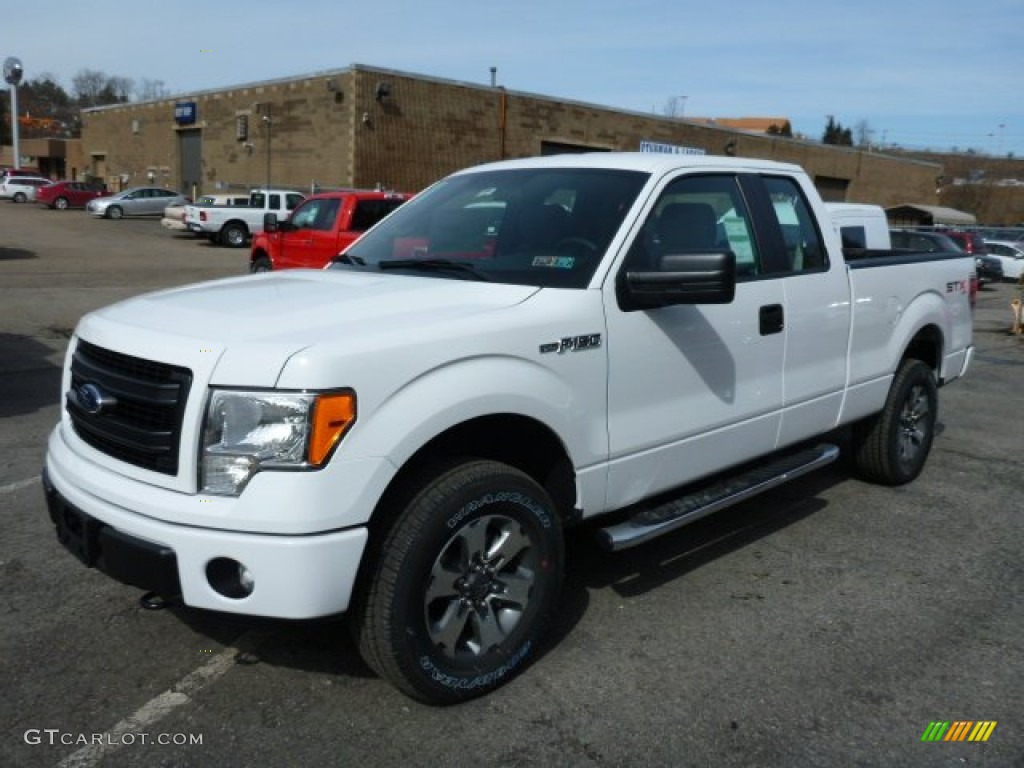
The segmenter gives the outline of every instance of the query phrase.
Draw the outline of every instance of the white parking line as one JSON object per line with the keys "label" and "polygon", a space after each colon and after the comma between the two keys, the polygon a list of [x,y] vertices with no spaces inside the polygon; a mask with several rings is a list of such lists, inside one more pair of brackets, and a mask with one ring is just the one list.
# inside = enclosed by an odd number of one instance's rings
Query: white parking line
{"label": "white parking line", "polygon": [[73,753],[58,763],[58,768],[91,768],[107,755],[125,746],[121,738],[126,734],[135,734],[147,732],[149,728],[178,708],[189,702],[191,696],[227,672],[235,663],[238,648],[232,647],[226,649],[202,666],[187,675],[173,686],[149,701],[132,714],[115,725],[99,739]]}
{"label": "white parking line", "polygon": [[39,476],[30,478],[0,486],[0,495],[16,491],[39,482]]}

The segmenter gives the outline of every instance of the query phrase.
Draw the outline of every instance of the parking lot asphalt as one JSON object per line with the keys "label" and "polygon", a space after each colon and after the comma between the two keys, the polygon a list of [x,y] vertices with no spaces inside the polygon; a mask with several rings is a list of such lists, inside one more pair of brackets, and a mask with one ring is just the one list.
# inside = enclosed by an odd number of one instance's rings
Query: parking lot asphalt
{"label": "parking lot asphalt", "polygon": [[[0,644],[4,692],[0,699],[0,766],[318,766],[1024,766],[1024,338],[1007,334],[1016,286],[1000,285],[981,291],[975,317],[976,363],[966,379],[940,390],[940,433],[925,471],[915,483],[892,490],[855,480],[845,464],[837,464],[635,550],[609,555],[596,549],[586,528],[570,533],[567,583],[553,642],[522,676],[488,697],[456,707],[429,708],[408,700],[367,670],[348,639],[344,621],[294,623],[239,618],[176,608],[144,611],[137,591],[84,568],[57,544],[38,480],[47,434],[58,418],[60,365],[69,334],[83,312],[147,290],[245,272],[247,253],[164,232],[156,220],[95,221],[83,213],[4,203],[0,205]],[[996,721],[986,742],[923,742],[925,731],[936,721]]]}

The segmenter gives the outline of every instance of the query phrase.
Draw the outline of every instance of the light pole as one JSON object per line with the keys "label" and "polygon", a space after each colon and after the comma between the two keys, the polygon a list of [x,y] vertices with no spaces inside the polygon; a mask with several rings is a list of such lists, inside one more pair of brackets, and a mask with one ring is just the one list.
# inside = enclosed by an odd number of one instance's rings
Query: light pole
{"label": "light pole", "polygon": [[3,75],[5,80],[11,87],[11,115],[12,137],[13,165],[15,169],[20,168],[20,156],[17,97],[17,87],[23,78],[23,66],[19,58],[9,56],[3,63]]}

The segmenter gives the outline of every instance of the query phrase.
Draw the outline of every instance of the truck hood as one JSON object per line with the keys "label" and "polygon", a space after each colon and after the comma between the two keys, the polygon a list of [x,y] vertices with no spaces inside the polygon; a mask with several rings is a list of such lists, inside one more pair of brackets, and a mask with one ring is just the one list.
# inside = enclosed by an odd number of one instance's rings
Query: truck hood
{"label": "truck hood", "polygon": [[198,379],[217,385],[274,386],[287,359],[308,346],[353,334],[366,335],[463,320],[474,315],[519,304],[539,290],[535,287],[403,275],[313,270],[299,270],[227,279],[143,295],[88,314],[79,325],[78,335],[96,344],[143,358],[157,359],[190,368]]}

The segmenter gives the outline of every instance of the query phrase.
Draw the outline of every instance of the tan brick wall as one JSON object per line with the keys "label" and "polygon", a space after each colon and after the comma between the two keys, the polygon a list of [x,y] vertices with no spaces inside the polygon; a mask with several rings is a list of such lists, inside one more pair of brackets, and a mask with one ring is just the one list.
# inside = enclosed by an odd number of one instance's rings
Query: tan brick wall
{"label": "tan brick wall", "polygon": [[[384,185],[414,190],[461,168],[506,157],[539,156],[543,142],[589,146],[595,149],[636,151],[643,140],[701,148],[710,154],[723,154],[731,141],[737,155],[801,164],[813,177],[821,176],[848,181],[846,200],[891,205],[909,200],[935,205],[936,177],[943,173],[940,165],[781,138],[748,134],[673,120],[523,94],[479,85],[454,83],[359,67],[355,72],[356,160],[353,182],[358,186]],[[391,94],[381,101],[375,100],[376,83],[388,83]]]}
{"label": "tan brick wall", "polygon": [[[178,133],[182,130],[200,130],[202,138],[202,188],[198,192],[213,192],[220,188],[245,188],[262,185],[267,181],[268,134],[263,115],[270,115],[270,179],[272,184],[308,189],[315,183],[323,186],[350,186],[352,177],[350,75],[345,72],[293,80],[261,84],[146,103],[108,107],[83,113],[83,150],[87,158],[104,155],[107,182],[117,184],[123,175],[127,185],[148,184],[148,173],[154,170],[157,182],[176,189],[181,185],[181,160]],[[195,101],[198,119],[194,125],[177,126],[173,117],[176,102]],[[236,139],[236,119],[240,114],[248,117],[248,140]]]}
{"label": "tan brick wall", "polygon": [[[177,101],[196,101],[202,141],[202,192],[212,192],[220,186],[245,187],[264,184],[267,174],[265,110],[253,111],[253,104],[271,105],[271,182],[308,190],[311,185],[373,187],[417,191],[454,170],[489,161],[540,154],[544,141],[612,150],[637,150],[642,140],[703,148],[710,154],[722,154],[730,143],[737,155],[798,163],[813,176],[846,181],[846,200],[891,205],[907,202],[936,204],[935,180],[943,171],[938,165],[775,137],[747,134],[650,115],[624,112],[474,84],[428,78],[359,65],[351,69],[176,97],[151,103],[122,105],[84,112],[82,148],[86,159],[104,153],[106,179],[114,186],[123,175],[127,184],[147,183],[147,172],[154,171],[159,182],[178,189],[181,182],[181,159],[173,113]],[[240,113],[249,113],[249,148],[235,138],[235,118]],[[377,85],[387,84],[389,95],[377,99]]]}

